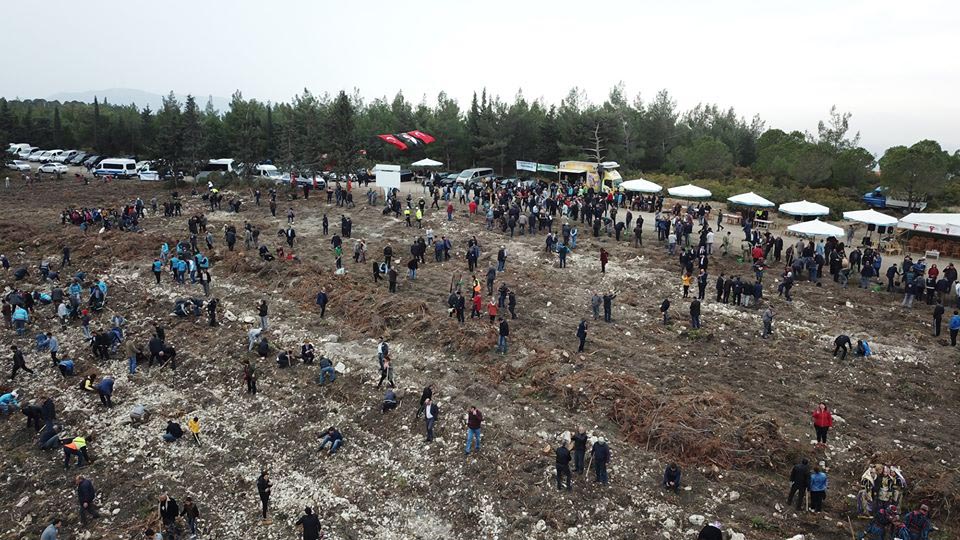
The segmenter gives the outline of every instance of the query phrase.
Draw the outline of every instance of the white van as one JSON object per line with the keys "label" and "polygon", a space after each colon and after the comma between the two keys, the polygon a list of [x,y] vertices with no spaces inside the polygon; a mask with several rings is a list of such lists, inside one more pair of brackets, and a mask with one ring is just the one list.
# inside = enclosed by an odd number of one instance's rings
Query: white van
{"label": "white van", "polygon": [[467,186],[477,182],[491,178],[494,176],[494,172],[492,168],[473,168],[464,170],[457,176],[456,183],[460,185]]}
{"label": "white van", "polygon": [[28,160],[31,154],[37,150],[38,150],[38,147],[31,146],[27,146],[18,152],[18,157],[22,160]]}
{"label": "white van", "polygon": [[136,163],[133,159],[113,158],[108,158],[99,162],[93,172],[94,176],[111,176],[119,178],[130,178],[136,174]]}
{"label": "white van", "polygon": [[220,159],[210,159],[197,175],[195,180],[202,180],[211,174],[216,172],[222,175],[235,174],[239,174],[239,167],[234,159],[226,158]]}
{"label": "white van", "polygon": [[282,174],[276,166],[269,164],[259,164],[255,166],[254,171],[255,176],[269,180],[278,181],[282,178]]}
{"label": "white van", "polygon": [[31,147],[30,143],[9,143],[9,148],[8,146],[7,152],[18,156],[21,152]]}

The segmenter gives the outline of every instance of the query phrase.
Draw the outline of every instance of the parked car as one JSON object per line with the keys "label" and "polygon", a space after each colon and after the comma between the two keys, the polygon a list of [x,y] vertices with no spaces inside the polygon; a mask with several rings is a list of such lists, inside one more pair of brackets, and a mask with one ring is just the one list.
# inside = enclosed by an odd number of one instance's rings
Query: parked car
{"label": "parked car", "polygon": [[32,162],[39,162],[42,154],[43,154],[47,151],[36,149],[31,153],[30,153],[27,159]]}
{"label": "parked car", "polygon": [[88,154],[84,152],[79,152],[73,156],[68,160],[65,163],[73,165],[78,165],[84,161],[88,156]]}
{"label": "parked car", "polygon": [[6,163],[6,167],[9,169],[14,170],[21,172],[29,172],[32,170],[31,166],[28,162],[20,160],[13,160]]}
{"label": "parked car", "polygon": [[[313,185],[313,174],[304,174],[302,175],[298,174],[296,178],[296,182],[298,186]],[[283,173],[277,177],[270,177],[278,184],[285,184],[289,185],[291,182],[291,173]],[[316,174],[316,185],[317,189],[326,189],[326,181],[321,174]]]}
{"label": "parked car", "polygon": [[20,151],[17,155],[21,160],[28,160],[30,155],[38,149],[37,147],[29,146]]}
{"label": "parked car", "polygon": [[102,156],[96,155],[89,155],[82,163],[81,165],[89,169],[93,167],[98,163]]}
{"label": "parked car", "polygon": [[61,163],[65,163],[79,152],[76,150],[65,150],[60,154],[58,155],[52,160]]}
{"label": "parked car", "polygon": [[68,171],[68,167],[62,164],[54,162],[48,162],[41,165],[38,169],[38,173],[53,174],[63,174]]}
{"label": "parked car", "polygon": [[55,161],[56,157],[63,153],[63,149],[55,149],[53,150],[49,150],[41,154],[40,158],[40,162],[44,163],[49,162]]}

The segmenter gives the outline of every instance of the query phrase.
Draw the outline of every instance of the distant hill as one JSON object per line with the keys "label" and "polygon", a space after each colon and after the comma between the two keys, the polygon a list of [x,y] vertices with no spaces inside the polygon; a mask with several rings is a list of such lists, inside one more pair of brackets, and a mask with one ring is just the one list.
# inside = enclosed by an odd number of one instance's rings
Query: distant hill
{"label": "distant hill", "polygon": [[[108,103],[120,105],[135,104],[141,109],[148,105],[156,112],[162,105],[163,95],[136,89],[118,88],[113,88],[104,90],[71,92],[63,92],[51,95],[47,99],[63,102],[70,101],[76,101],[92,103],[95,96],[102,102],[105,98]],[[229,107],[230,98],[212,96],[213,105],[218,111],[225,112]],[[197,95],[195,99],[202,110],[211,96],[203,96]],[[186,95],[174,94],[182,104],[186,99]]]}

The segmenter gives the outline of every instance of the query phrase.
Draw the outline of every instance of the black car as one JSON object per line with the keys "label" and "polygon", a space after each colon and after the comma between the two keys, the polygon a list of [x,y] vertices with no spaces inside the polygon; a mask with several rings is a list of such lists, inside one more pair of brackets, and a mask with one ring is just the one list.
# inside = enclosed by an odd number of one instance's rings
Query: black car
{"label": "black car", "polygon": [[87,157],[82,163],[82,167],[90,168],[100,161],[100,155],[92,155]]}
{"label": "black car", "polygon": [[65,163],[73,165],[78,165],[84,161],[88,156],[88,154],[84,152],[78,152],[78,153],[66,161]]}

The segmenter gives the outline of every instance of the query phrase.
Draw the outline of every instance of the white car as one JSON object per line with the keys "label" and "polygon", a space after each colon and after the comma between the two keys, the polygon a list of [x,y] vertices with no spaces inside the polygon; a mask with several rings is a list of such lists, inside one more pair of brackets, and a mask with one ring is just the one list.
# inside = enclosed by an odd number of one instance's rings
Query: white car
{"label": "white car", "polygon": [[40,158],[40,162],[45,163],[50,162],[54,162],[56,157],[63,153],[63,150],[59,149],[51,150],[45,152],[41,154]]}
{"label": "white car", "polygon": [[14,160],[7,163],[7,167],[10,169],[22,172],[31,172],[31,166],[28,162],[20,160]]}
{"label": "white car", "polygon": [[60,163],[65,163],[79,153],[77,150],[65,150],[60,154],[53,158],[52,162],[53,161]]}
{"label": "white car", "polygon": [[68,167],[62,164],[53,162],[49,162],[40,166],[38,170],[39,173],[59,174],[64,174],[68,172]]}
{"label": "white car", "polygon": [[42,154],[46,153],[46,151],[44,150],[39,150],[39,149],[34,151],[30,154],[29,155],[27,159],[32,162],[39,162]]}

